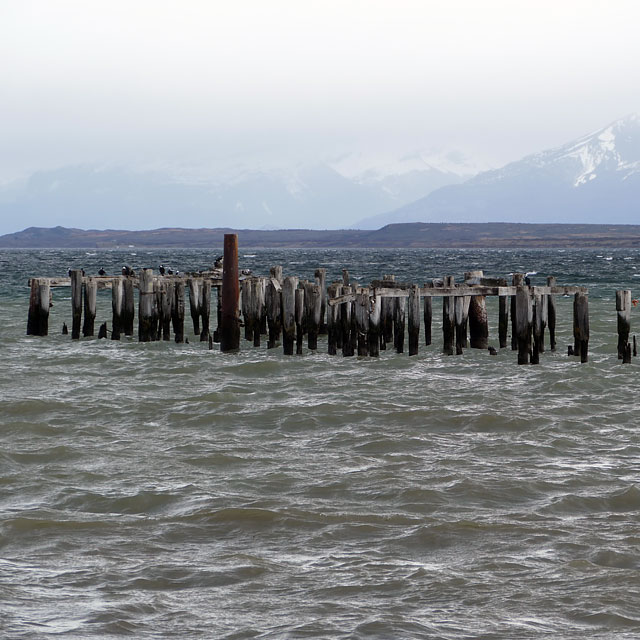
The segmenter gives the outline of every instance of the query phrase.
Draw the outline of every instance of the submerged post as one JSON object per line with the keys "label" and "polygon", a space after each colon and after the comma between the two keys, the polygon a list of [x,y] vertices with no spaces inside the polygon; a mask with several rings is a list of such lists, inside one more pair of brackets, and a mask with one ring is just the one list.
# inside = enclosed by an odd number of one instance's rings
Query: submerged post
{"label": "submerged post", "polygon": [[31,282],[30,302],[27,327],[27,335],[45,336],[48,335],[48,325],[50,302],[50,285],[48,280],[33,278]]}
{"label": "submerged post", "polygon": [[[470,348],[482,349],[486,350],[488,347],[488,316],[486,306],[486,296],[472,296],[470,302],[468,314],[469,334],[469,340]],[[472,278],[483,278],[483,270],[470,271],[465,273],[465,280]]]}
{"label": "submerged post", "polygon": [[183,279],[178,279],[174,285],[174,299],[172,309],[172,324],[176,343],[184,343],[184,327],[185,305],[185,283]]}
{"label": "submerged post", "polygon": [[71,282],[72,321],[72,339],[79,339],[80,335],[81,320],[82,314],[82,278],[83,280],[82,271],[77,269],[70,272]]}
{"label": "submerged post", "polygon": [[588,347],[590,330],[589,325],[588,298],[588,294],[577,292],[575,296],[574,306],[576,318],[576,342],[579,346],[581,363],[588,363]]}
{"label": "submerged post", "polygon": [[[508,330],[508,303],[507,305],[508,296],[502,295],[499,298],[499,346],[501,349],[507,347]],[[506,279],[499,279],[499,286],[507,286],[507,282]]]}
{"label": "submerged post", "polygon": [[618,341],[617,349],[618,351],[618,359],[624,359],[625,351],[629,338],[631,314],[631,290],[617,290],[616,295],[617,325]]}
{"label": "submerged post", "polygon": [[87,277],[84,286],[84,320],[82,329],[83,337],[94,336],[94,329],[96,313],[97,285],[97,281],[91,277]]}
{"label": "submerged post", "polygon": [[288,276],[283,280],[282,291],[282,320],[283,342],[283,351],[285,355],[293,355],[293,347],[295,340],[295,291],[297,290],[298,280],[295,276]]}
{"label": "submerged post", "polygon": [[[443,353],[446,355],[453,355],[454,351],[455,327],[455,298],[451,296],[443,296],[443,322],[442,326],[443,334]],[[443,283],[443,287],[455,287],[455,278],[452,276],[444,276]]]}
{"label": "submerged post", "polygon": [[[549,294],[547,297],[547,323],[549,334],[550,351],[556,351],[556,337],[555,333],[556,329],[556,302],[555,295]],[[547,276],[547,286],[552,287],[556,286],[556,276]]]}
{"label": "submerged post", "polygon": [[224,241],[223,279],[222,288],[222,306],[220,336],[220,350],[225,352],[239,349],[240,339],[240,332],[238,314],[239,286],[238,269],[238,239],[237,234],[224,234]]}
{"label": "submerged post", "polygon": [[408,306],[408,334],[409,356],[418,354],[420,325],[420,295],[418,285],[413,285],[409,291]]}
{"label": "submerged post", "polygon": [[124,299],[123,276],[115,276],[112,280],[112,331],[111,340],[120,340],[123,325],[123,307]]}

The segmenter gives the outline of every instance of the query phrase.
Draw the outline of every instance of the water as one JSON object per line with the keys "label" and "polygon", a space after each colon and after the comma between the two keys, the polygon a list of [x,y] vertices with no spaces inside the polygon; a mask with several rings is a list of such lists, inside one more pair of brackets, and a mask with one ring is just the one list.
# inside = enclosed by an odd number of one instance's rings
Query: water
{"label": "water", "polygon": [[[640,631],[640,438],[638,434],[638,364],[622,366],[616,358],[615,288],[634,288],[640,269],[640,251],[448,251],[241,250],[241,266],[265,274],[271,264],[283,264],[285,273],[311,277],[316,266],[327,266],[329,282],[346,266],[362,283],[388,272],[411,282],[482,267],[488,276],[504,276],[513,271],[537,271],[533,284],[554,273],[560,283],[590,287],[591,335],[589,364],[565,356],[572,339],[572,299],[558,298],[558,353],[543,353],[540,366],[517,367],[515,352],[503,349],[496,358],[470,349],[457,358],[442,356],[437,301],[434,305],[434,344],[413,358],[384,351],[379,359],[328,357],[322,337],[318,353],[294,358],[243,343],[239,355],[210,351],[190,334],[190,344],[72,340],[59,334],[63,321],[70,321],[69,290],[55,288],[49,338],[26,337],[29,275],[64,275],[69,267],[118,272],[122,264],[156,267],[161,262],[183,271],[209,267],[217,251],[0,251],[0,348],[4,373],[0,380],[0,631],[7,638],[173,637],[186,638],[637,638]],[[98,293],[98,321],[110,320],[110,291]],[[497,302],[489,299],[491,342],[497,344]]]}

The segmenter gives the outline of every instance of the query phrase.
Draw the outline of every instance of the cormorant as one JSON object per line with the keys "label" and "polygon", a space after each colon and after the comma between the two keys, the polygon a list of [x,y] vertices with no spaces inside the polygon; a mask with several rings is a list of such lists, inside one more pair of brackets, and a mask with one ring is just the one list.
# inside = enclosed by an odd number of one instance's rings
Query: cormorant
{"label": "cormorant", "polygon": [[159,272],[161,275],[165,275],[165,269],[163,265],[161,264],[159,267]]}
{"label": "cormorant", "polygon": [[106,271],[102,268],[100,268],[98,272],[98,275],[102,276],[106,275]]}

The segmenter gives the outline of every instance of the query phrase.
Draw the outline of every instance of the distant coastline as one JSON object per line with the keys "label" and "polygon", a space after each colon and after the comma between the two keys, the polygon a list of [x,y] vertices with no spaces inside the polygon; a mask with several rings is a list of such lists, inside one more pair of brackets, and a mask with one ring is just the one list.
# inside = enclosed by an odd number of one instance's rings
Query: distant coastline
{"label": "distant coastline", "polygon": [[640,247],[640,225],[491,223],[411,223],[391,224],[376,230],[312,230],[296,229],[274,230],[237,230],[226,228],[197,229],[173,228],[134,231],[120,230],[85,230],[60,227],[47,228],[31,227],[22,231],[0,236],[0,248],[76,248],[113,249],[130,247],[199,248],[222,246],[224,233],[238,233],[240,246],[259,248],[455,248],[627,248]]}

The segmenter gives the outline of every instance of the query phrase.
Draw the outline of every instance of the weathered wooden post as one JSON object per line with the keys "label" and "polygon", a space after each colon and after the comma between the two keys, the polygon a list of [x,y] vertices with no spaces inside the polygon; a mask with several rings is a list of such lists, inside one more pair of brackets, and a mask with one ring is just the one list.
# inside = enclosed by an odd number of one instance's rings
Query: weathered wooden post
{"label": "weathered wooden post", "polygon": [[528,364],[531,347],[531,328],[533,317],[533,310],[529,287],[520,285],[519,284],[516,295],[516,311],[515,315],[516,331],[516,335],[518,347],[518,364]]}
{"label": "weathered wooden post", "polygon": [[[517,328],[516,305],[516,295],[511,295],[511,323],[512,327],[511,350],[518,350],[518,335]],[[524,286],[524,274],[520,273],[514,273],[512,277],[512,286],[516,287],[520,286]]]}
{"label": "weathered wooden post", "polygon": [[83,282],[82,270],[75,269],[70,271],[71,285],[72,319],[72,339],[80,339],[80,332],[82,313],[82,286]]}
{"label": "weathered wooden post", "polygon": [[[556,337],[555,333],[556,329],[556,299],[554,294],[548,294],[546,302],[547,308],[547,323],[549,334],[550,351],[556,351]],[[547,287],[556,287],[556,276],[547,276]]]}
{"label": "weathered wooden post", "polygon": [[201,286],[201,304],[200,313],[202,321],[202,324],[200,336],[200,341],[206,341],[208,342],[210,334],[210,309],[211,287],[211,280],[207,278],[202,281]]}
{"label": "weathered wooden post", "polygon": [[[395,299],[390,297],[384,297],[382,300],[381,315],[381,343],[380,348],[385,351],[386,345],[392,343],[393,339],[393,322],[395,303]],[[383,275],[383,285],[387,284],[392,287],[395,280],[395,276],[391,274]]]}
{"label": "weathered wooden post", "polygon": [[[432,344],[432,296],[424,296],[423,301],[424,324],[425,330],[425,345],[428,346]],[[433,281],[425,282],[425,288],[433,288]]]}
{"label": "weathered wooden post", "polygon": [[631,343],[627,342],[626,346],[625,344],[625,348],[624,355],[622,361],[623,364],[627,364],[631,363],[632,359],[632,356]]}
{"label": "weathered wooden post", "polygon": [[[488,323],[488,316],[486,306],[486,296],[472,296],[470,302],[468,314],[469,334],[469,342],[470,348],[487,350],[488,346],[488,338],[489,334]],[[465,280],[473,278],[483,278],[483,270],[470,271],[465,273]]]}
{"label": "weathered wooden post", "polygon": [[357,336],[357,350],[358,356],[368,356],[369,350],[368,331],[369,333],[369,292],[368,288],[359,288],[356,294],[355,313]]}
{"label": "weathered wooden post", "polygon": [[116,276],[112,278],[112,329],[111,340],[120,340],[122,330],[123,330],[124,293],[123,278],[122,276]]}
{"label": "weathered wooden post", "polygon": [[[188,278],[188,284],[189,296],[190,314],[192,319],[194,334],[199,336],[200,332],[201,295],[202,297],[201,291],[202,281],[197,278]],[[224,262],[223,264],[223,270],[224,268]]]}
{"label": "weathered wooden post", "polygon": [[139,315],[138,338],[140,342],[146,342],[154,340],[153,329],[154,315],[153,310],[155,299],[155,294],[153,286],[153,273],[152,269],[142,269],[139,274]]}
{"label": "weathered wooden post", "polygon": [[463,349],[468,347],[467,334],[468,316],[470,305],[472,299],[471,296],[457,296],[453,299],[455,318],[455,341],[456,345],[455,352],[457,356],[463,353]]}
{"label": "weathered wooden post", "polygon": [[262,277],[257,278],[258,286],[256,286],[257,310],[257,318],[258,328],[261,335],[267,336],[267,322],[265,302],[266,290],[266,279]]}
{"label": "weathered wooden post", "polygon": [[84,337],[94,336],[94,329],[96,313],[97,281],[91,277],[86,277],[84,284],[84,318],[82,330],[83,336]]}
{"label": "weathered wooden post", "polygon": [[282,319],[283,341],[283,351],[285,355],[293,355],[293,348],[295,340],[296,320],[295,292],[298,285],[298,278],[292,276],[288,276],[283,280],[282,291]]}
{"label": "weathered wooden post", "polygon": [[534,292],[532,303],[532,325],[533,347],[530,354],[530,360],[531,364],[539,364],[540,360],[541,346],[540,344],[543,339],[543,298],[546,297]]}
{"label": "weathered wooden post", "polygon": [[249,341],[253,341],[254,323],[254,319],[252,313],[252,305],[253,290],[251,285],[252,283],[252,278],[247,277],[240,283],[240,304],[242,317],[242,321],[244,326],[244,338]]}
{"label": "weathered wooden post", "polygon": [[408,304],[408,334],[409,356],[418,354],[420,325],[420,290],[418,285],[412,285],[409,291]]}
{"label": "weathered wooden post", "polygon": [[373,357],[379,357],[381,330],[380,322],[381,318],[381,307],[382,297],[375,295],[375,290],[373,291],[374,295],[369,299],[369,355]]}
{"label": "weathered wooden post", "polygon": [[317,341],[320,328],[322,303],[321,290],[319,284],[306,282],[304,284],[304,315],[306,326],[308,341],[308,348],[311,350],[317,350]]}
{"label": "weathered wooden post", "polygon": [[629,338],[631,314],[631,290],[617,290],[616,295],[617,325],[618,341],[617,349],[619,359],[624,359],[625,351]]}
{"label": "weathered wooden post", "polygon": [[48,335],[48,324],[50,304],[50,287],[49,280],[33,278],[31,282],[30,300],[27,327],[27,335],[45,336]]}
{"label": "weathered wooden post", "polygon": [[[342,339],[342,352],[344,357],[353,356],[354,354],[354,349],[352,337],[352,301],[341,303],[341,313]],[[343,285],[342,288],[342,295],[348,295],[352,293],[352,287]]]}
{"label": "weathered wooden post", "polygon": [[184,343],[184,327],[185,305],[185,280],[181,278],[174,282],[174,299],[172,307],[172,324],[176,343]]}
{"label": "weathered wooden post", "polygon": [[588,346],[590,334],[588,304],[588,294],[577,292],[574,299],[574,306],[576,318],[576,343],[579,347],[579,353],[582,363],[588,362]]}
{"label": "weathered wooden post", "polygon": [[303,342],[305,313],[305,293],[304,288],[299,286],[295,291],[295,311],[296,333],[296,355],[301,355],[303,352]]}
{"label": "weathered wooden post", "polygon": [[238,239],[237,234],[225,234],[224,239],[223,279],[222,288],[222,308],[220,332],[220,350],[225,352],[239,349],[240,337],[238,310],[239,289],[238,270]]}
{"label": "weathered wooden post", "polygon": [[277,278],[272,275],[267,282],[265,296],[265,302],[268,326],[269,334],[267,348],[269,349],[274,348],[279,345],[280,337],[282,326],[282,314],[281,285]]}
{"label": "weathered wooden post", "polygon": [[406,308],[406,300],[403,296],[394,298],[394,319],[393,323],[394,339],[394,346],[397,353],[404,353],[405,328]]}
{"label": "weathered wooden post", "polygon": [[[327,309],[327,313],[328,355],[336,355],[338,346],[337,341],[338,334],[340,333],[340,318],[339,320],[340,305],[334,305],[328,304]],[[330,301],[338,296],[341,285],[335,282],[328,286],[328,300]]]}
{"label": "weathered wooden post", "polygon": [[251,294],[251,298],[250,302],[251,306],[249,311],[252,318],[253,332],[253,345],[258,348],[261,344],[262,322],[262,318],[266,317],[264,313],[264,283],[263,279],[258,277],[252,279],[250,286]]}
{"label": "weathered wooden post", "polygon": [[[453,355],[454,351],[455,327],[455,297],[448,295],[443,295],[443,322],[442,326],[443,334],[443,353],[446,355]],[[455,278],[452,276],[445,276],[443,280],[443,285],[446,289],[455,287]]]}
{"label": "weathered wooden post", "polygon": [[169,342],[170,338],[171,325],[173,313],[173,306],[175,298],[175,285],[173,280],[167,280],[161,284],[161,307],[162,329],[162,339]]}
{"label": "weathered wooden post", "polygon": [[218,284],[216,287],[216,328],[213,334],[213,341],[219,344],[220,340],[219,332],[221,323],[221,315],[222,311],[221,300],[221,288]]}
{"label": "weathered wooden post", "polygon": [[350,278],[349,273],[347,269],[342,269],[342,274],[343,286],[350,286]]}
{"label": "weathered wooden post", "polygon": [[133,276],[126,276],[123,280],[123,294],[124,298],[122,318],[122,329],[126,337],[127,336],[133,336],[134,332],[135,308],[134,286]]}
{"label": "weathered wooden post", "polygon": [[280,286],[281,287],[283,283],[283,269],[281,265],[275,265],[270,268],[270,276],[275,279]]}
{"label": "weathered wooden post", "polygon": [[[499,295],[499,346],[501,349],[507,347],[508,337],[508,303],[507,305],[508,296],[504,295]],[[499,279],[499,286],[507,286],[507,282],[506,279]]]}
{"label": "weathered wooden post", "polygon": [[326,276],[326,268],[317,268],[314,273],[315,280],[320,288],[320,292],[321,306],[320,311],[319,334],[323,335],[327,334],[327,324],[326,320],[327,312],[327,299]]}

